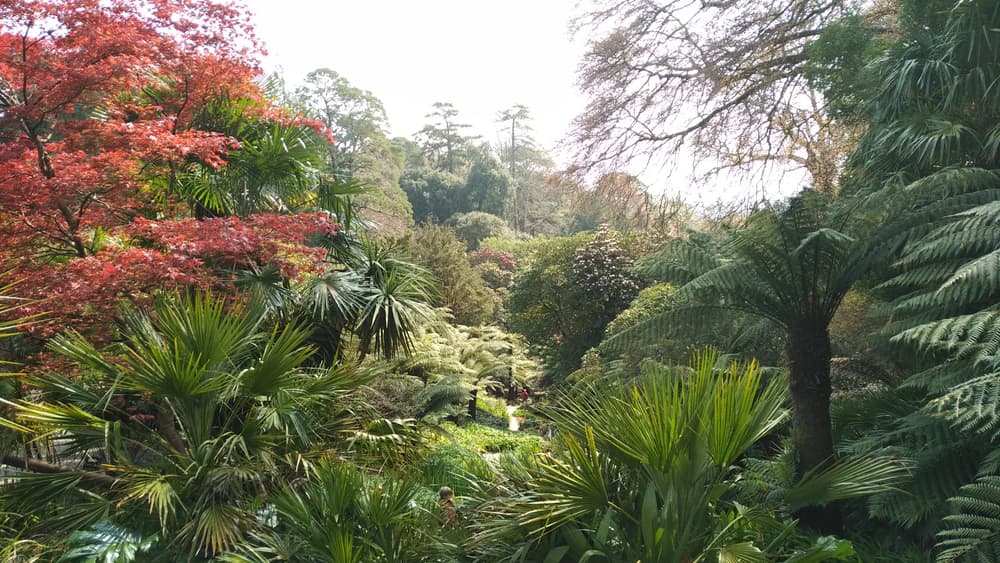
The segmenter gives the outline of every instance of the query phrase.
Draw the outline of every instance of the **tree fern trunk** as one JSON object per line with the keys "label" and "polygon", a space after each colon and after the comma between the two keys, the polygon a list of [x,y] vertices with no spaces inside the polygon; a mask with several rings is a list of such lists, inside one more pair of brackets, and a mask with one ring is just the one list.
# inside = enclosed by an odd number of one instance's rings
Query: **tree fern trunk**
{"label": "tree fern trunk", "polygon": [[[830,414],[830,400],[831,392],[830,371],[831,349],[826,324],[809,325],[788,326],[786,350],[789,366],[789,390],[793,407],[793,435],[798,455],[797,472],[800,476],[809,470],[832,461],[834,455]],[[800,511],[797,515],[804,525],[827,533],[838,533],[842,527],[839,509],[835,504],[822,508],[810,507]]]}

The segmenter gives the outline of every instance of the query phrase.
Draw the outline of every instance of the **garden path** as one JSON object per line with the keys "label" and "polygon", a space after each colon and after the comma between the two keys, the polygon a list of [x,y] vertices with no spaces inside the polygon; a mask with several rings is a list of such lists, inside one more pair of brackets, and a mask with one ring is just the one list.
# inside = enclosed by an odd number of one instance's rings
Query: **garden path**
{"label": "garden path", "polygon": [[518,420],[514,415],[518,408],[516,405],[508,405],[506,408],[508,419],[508,429],[511,431],[519,431],[520,422]]}

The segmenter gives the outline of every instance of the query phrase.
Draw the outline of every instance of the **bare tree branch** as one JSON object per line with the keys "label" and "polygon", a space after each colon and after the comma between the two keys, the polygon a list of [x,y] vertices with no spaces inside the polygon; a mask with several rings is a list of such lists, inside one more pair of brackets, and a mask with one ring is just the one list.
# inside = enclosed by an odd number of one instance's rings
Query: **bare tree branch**
{"label": "bare tree branch", "polygon": [[591,99],[586,109],[575,121],[571,136],[578,149],[576,158],[583,174],[618,169],[636,159],[653,157],[668,162],[684,153],[711,159],[726,167],[745,169],[764,161],[804,167],[823,190],[829,188],[829,163],[843,159],[830,154],[832,149],[812,146],[842,137],[824,131],[837,125],[827,117],[822,104],[802,77],[809,44],[831,23],[845,15],[848,3],[844,0],[593,0],[589,10],[573,24],[576,32],[587,32],[592,39],[579,71],[580,86]]}

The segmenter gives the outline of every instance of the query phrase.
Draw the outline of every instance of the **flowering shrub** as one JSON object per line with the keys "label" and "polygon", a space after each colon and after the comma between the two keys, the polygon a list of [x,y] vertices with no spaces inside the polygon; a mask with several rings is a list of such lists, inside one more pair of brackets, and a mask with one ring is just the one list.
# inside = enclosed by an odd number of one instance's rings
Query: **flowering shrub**
{"label": "flowering shrub", "polygon": [[470,254],[469,259],[471,265],[478,270],[488,285],[495,290],[509,287],[513,282],[516,269],[516,262],[512,253],[497,250],[487,247],[482,248]]}
{"label": "flowering shrub", "polygon": [[582,292],[604,320],[603,324],[610,322],[618,313],[626,309],[639,292],[640,286],[638,277],[629,271],[634,261],[622,248],[616,234],[610,231],[606,225],[602,225],[595,233],[593,240],[577,250],[573,260],[571,277],[575,287]]}

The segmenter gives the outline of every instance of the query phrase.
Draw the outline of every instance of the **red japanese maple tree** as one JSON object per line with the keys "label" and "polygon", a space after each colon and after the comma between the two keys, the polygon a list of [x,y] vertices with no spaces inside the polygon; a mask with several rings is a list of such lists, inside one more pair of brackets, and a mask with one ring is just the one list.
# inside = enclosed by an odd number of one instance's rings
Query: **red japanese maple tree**
{"label": "red japanese maple tree", "polygon": [[61,328],[104,324],[122,299],[143,301],[157,290],[182,286],[217,287],[225,283],[223,269],[274,264],[290,277],[302,270],[304,263],[321,261],[324,252],[304,246],[305,235],[314,232],[331,234],[338,228],[322,215],[222,218],[209,223],[182,219],[191,213],[163,187],[177,168],[188,166],[223,167],[237,140],[220,133],[196,128],[198,113],[215,99],[251,101],[241,106],[255,118],[297,124],[304,121],[267,102],[254,80],[259,74],[257,59],[262,52],[245,11],[228,2],[209,0],[0,0],[0,233],[0,271],[14,267],[22,292],[39,299],[55,322],[36,326],[39,337]]}
{"label": "red japanese maple tree", "polygon": [[193,158],[218,167],[232,141],[221,135],[189,128],[193,113],[209,99],[224,94],[245,97],[260,96],[251,79],[256,75],[258,46],[244,13],[230,5],[206,0],[185,1],[149,0],[3,0],[0,4],[0,201],[3,210],[2,223],[8,247],[29,247],[43,255],[88,255],[88,234],[94,227],[121,224],[148,207],[150,196],[139,176],[150,163],[180,162]]}

